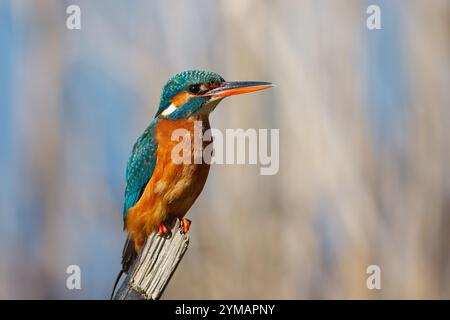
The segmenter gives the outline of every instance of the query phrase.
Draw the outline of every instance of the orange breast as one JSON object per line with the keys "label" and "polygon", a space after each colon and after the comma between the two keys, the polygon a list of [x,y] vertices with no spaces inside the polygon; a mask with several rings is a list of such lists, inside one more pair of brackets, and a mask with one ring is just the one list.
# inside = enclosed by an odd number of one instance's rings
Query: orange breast
{"label": "orange breast", "polygon": [[[130,208],[127,214],[126,228],[130,235],[135,241],[137,247],[142,245],[148,235],[152,232],[157,230],[160,224],[166,220],[169,216],[173,216],[181,218],[185,215],[201,192],[206,181],[209,171],[209,165],[205,163],[198,164],[194,164],[194,119],[181,120],[160,120],[155,126],[155,137],[158,146],[156,152],[156,163],[154,171],[141,197],[134,207]],[[172,133],[177,129],[183,129],[190,135],[191,147],[191,162],[178,164],[173,162],[172,155],[172,151],[181,141],[172,141]],[[202,131],[209,129],[209,123],[207,119],[203,123],[202,130],[197,138],[201,140]],[[207,143],[202,143],[203,149]]]}

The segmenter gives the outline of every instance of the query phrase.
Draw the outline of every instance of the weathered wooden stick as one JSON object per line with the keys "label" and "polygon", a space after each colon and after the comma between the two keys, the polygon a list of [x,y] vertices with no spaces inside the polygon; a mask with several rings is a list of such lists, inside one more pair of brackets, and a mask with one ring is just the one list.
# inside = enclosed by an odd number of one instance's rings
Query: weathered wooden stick
{"label": "weathered wooden stick", "polygon": [[139,300],[148,299],[155,300],[160,298],[188,247],[189,243],[189,238],[188,234],[182,233],[178,219],[171,230],[171,235],[164,238],[154,233],[149,236],[135,261],[131,267],[127,276],[114,297],[114,300]]}

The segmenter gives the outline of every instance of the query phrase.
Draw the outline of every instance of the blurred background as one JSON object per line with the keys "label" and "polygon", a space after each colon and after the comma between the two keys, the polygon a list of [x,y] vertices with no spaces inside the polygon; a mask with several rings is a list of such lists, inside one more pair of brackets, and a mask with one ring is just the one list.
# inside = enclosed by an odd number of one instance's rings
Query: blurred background
{"label": "blurred background", "polygon": [[[450,298],[450,1],[346,1],[237,1],[117,1],[1,0],[0,11],[0,299],[27,298],[46,299],[108,298],[120,263],[123,242],[122,211],[126,161],[133,143],[153,118],[162,87],[171,75],[190,68],[215,71],[228,80],[268,80],[278,85],[270,91],[227,99],[212,113],[211,122],[215,128],[280,128],[280,169],[277,175],[261,176],[257,165],[213,165],[204,191],[188,214],[193,221],[190,247],[162,298],[198,299],[423,298]],[[66,29],[66,8],[73,3],[81,7],[81,30]],[[66,267],[73,264],[81,266],[81,290],[66,289]],[[366,289],[366,268],[373,263],[381,268],[381,290]],[[368,30],[366,8],[373,3],[381,7],[381,30]]]}

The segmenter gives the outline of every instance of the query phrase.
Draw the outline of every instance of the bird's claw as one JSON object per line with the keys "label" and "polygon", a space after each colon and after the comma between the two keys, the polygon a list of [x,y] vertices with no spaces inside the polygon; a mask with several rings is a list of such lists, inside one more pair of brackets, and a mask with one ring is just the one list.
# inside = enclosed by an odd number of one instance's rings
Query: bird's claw
{"label": "bird's claw", "polygon": [[158,235],[163,236],[167,235],[169,231],[168,230],[168,229],[164,223],[161,223],[159,227]]}
{"label": "bird's claw", "polygon": [[189,231],[191,222],[189,219],[183,218],[184,219],[180,219],[180,225],[183,233],[187,233]]}

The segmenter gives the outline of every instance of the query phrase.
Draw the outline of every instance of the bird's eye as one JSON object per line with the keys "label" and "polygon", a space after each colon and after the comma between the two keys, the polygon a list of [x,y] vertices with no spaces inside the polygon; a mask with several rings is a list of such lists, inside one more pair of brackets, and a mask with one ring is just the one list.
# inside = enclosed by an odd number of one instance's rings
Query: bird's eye
{"label": "bird's eye", "polygon": [[189,92],[193,93],[194,94],[198,94],[200,91],[200,85],[198,84],[193,84],[189,86]]}

